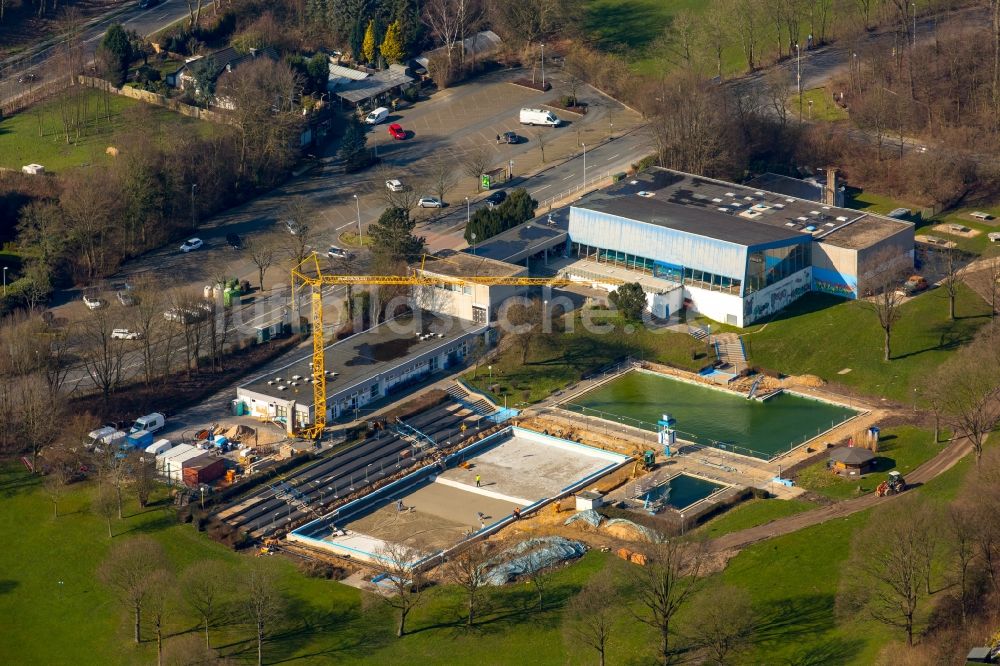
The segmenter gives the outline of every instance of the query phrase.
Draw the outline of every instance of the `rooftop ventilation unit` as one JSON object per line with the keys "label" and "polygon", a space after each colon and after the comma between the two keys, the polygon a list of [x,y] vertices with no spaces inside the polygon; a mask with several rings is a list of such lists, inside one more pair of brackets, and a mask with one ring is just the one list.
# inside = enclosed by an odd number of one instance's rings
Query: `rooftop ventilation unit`
{"label": "rooftop ventilation unit", "polygon": [[639,181],[634,179],[628,182],[631,185],[636,185],[640,182]]}
{"label": "rooftop ventilation unit", "polygon": [[822,209],[828,211],[832,208],[829,206],[823,206]]}
{"label": "rooftop ventilation unit", "polygon": [[796,218],[799,222],[808,222],[809,220],[810,219],[804,216],[801,216]]}
{"label": "rooftop ventilation unit", "polygon": [[301,377],[301,376],[297,374],[292,376],[292,379],[296,381],[302,378]]}
{"label": "rooftop ventilation unit", "polygon": [[783,209],[785,206],[785,204],[781,203],[774,203],[773,206],[774,208],[779,209]]}
{"label": "rooftop ventilation unit", "polygon": [[805,227],[805,230],[809,232],[815,232],[817,229],[817,227],[813,225],[809,225]]}
{"label": "rooftop ventilation unit", "polygon": [[718,197],[712,199],[713,204],[714,203],[722,203],[723,200],[720,198],[716,198]]}
{"label": "rooftop ventilation unit", "polygon": [[733,211],[727,207],[723,207],[725,206],[717,208],[719,211],[725,213],[730,213]]}
{"label": "rooftop ventilation unit", "polygon": [[840,222],[844,222],[848,221],[849,218],[845,216],[839,216],[835,219]]}
{"label": "rooftop ventilation unit", "polygon": [[762,213],[756,210],[749,209],[739,213],[739,216],[744,218],[753,220],[758,218],[762,216]]}
{"label": "rooftop ventilation unit", "polygon": [[788,203],[795,203],[796,200],[793,198],[787,198],[784,200]]}
{"label": "rooftop ventilation unit", "polygon": [[809,214],[812,215],[816,216],[820,215],[820,211],[816,210],[809,211]]}
{"label": "rooftop ventilation unit", "polygon": [[823,225],[827,227],[832,227],[836,226],[834,223],[828,222]]}
{"label": "rooftop ventilation unit", "polygon": [[731,192],[726,192],[725,195],[727,197],[735,197],[735,193]]}
{"label": "rooftop ventilation unit", "polygon": [[654,194],[655,193],[643,190],[637,193],[639,197],[649,198],[654,196]]}
{"label": "rooftop ventilation unit", "polygon": [[277,386],[277,388],[278,391],[282,391],[286,390],[286,386],[282,385]]}
{"label": "rooftop ventilation unit", "polygon": [[765,203],[757,203],[752,206],[753,210],[759,211],[761,212],[769,210],[773,207]]}
{"label": "rooftop ventilation unit", "polygon": [[756,191],[754,194],[757,196],[762,197],[764,196],[764,192],[762,191]]}

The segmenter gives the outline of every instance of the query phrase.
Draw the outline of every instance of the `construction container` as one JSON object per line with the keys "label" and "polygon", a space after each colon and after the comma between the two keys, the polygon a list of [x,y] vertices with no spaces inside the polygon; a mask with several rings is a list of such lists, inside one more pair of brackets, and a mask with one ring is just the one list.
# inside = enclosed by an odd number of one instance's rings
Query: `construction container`
{"label": "construction container", "polygon": [[157,471],[161,474],[168,477],[171,481],[181,482],[184,462],[203,455],[203,452],[193,446],[185,444],[180,444],[157,456],[156,461]]}
{"label": "construction container", "polygon": [[207,484],[220,478],[226,473],[225,459],[209,454],[202,455],[184,462],[182,474],[183,483],[190,487],[197,487],[202,484]]}
{"label": "construction container", "polygon": [[126,445],[132,449],[144,449],[153,443],[153,433],[145,430],[141,430],[128,434],[126,440],[127,440]]}
{"label": "construction container", "polygon": [[167,451],[172,448],[172,443],[167,439],[161,439],[156,441],[145,449],[145,453],[150,453],[157,456]]}

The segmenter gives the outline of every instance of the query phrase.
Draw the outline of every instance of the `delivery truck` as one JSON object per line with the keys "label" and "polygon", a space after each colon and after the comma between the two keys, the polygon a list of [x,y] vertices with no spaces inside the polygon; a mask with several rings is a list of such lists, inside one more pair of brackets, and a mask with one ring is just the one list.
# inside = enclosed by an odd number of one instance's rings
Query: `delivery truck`
{"label": "delivery truck", "polygon": [[561,124],[561,120],[551,111],[534,108],[522,108],[520,111],[519,120],[522,125],[537,125],[557,127]]}

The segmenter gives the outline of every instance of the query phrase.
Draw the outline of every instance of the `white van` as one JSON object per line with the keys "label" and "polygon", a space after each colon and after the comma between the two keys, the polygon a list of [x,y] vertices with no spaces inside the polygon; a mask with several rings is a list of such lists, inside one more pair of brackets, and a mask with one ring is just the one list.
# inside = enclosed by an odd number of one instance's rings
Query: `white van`
{"label": "white van", "polygon": [[389,115],[389,109],[384,107],[379,107],[370,112],[365,119],[365,123],[371,125],[376,125],[387,119]]}
{"label": "white van", "polygon": [[164,427],[165,421],[164,415],[160,413],[152,413],[138,418],[132,426],[129,432],[133,433],[145,430],[152,433]]}
{"label": "white van", "polygon": [[520,111],[519,122],[524,125],[539,125],[556,127],[560,125],[561,121],[553,112],[541,109],[523,108]]}

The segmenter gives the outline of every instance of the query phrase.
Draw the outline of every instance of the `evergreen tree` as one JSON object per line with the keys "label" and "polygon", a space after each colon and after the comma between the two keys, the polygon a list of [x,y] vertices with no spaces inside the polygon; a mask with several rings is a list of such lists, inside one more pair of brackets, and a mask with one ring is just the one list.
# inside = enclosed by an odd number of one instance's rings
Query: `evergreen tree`
{"label": "evergreen tree", "polygon": [[390,16],[391,22],[399,23],[401,41],[404,52],[410,54],[418,52],[422,43],[424,26],[420,19],[421,11],[420,0],[395,0]]}
{"label": "evergreen tree", "polygon": [[377,53],[377,44],[375,24],[375,20],[370,20],[364,35],[361,50],[362,57],[365,63],[374,63]]}
{"label": "evergreen tree", "polygon": [[497,234],[514,227],[533,218],[538,202],[531,198],[524,188],[518,188],[511,193],[503,203],[493,209],[481,208],[473,214],[466,228],[465,235],[466,241],[471,243],[471,235],[475,232],[477,242],[481,242]]}
{"label": "evergreen tree", "polygon": [[98,58],[103,64],[105,70],[104,74],[115,86],[121,86],[126,80],[128,65],[132,59],[132,45],[128,34],[120,23],[115,23],[108,28],[98,48]]}
{"label": "evergreen tree", "polygon": [[340,152],[340,156],[345,165],[345,170],[349,173],[355,172],[365,168],[371,164],[372,158],[366,146],[367,140],[365,127],[357,116],[352,114],[348,120]]}
{"label": "evergreen tree", "polygon": [[395,63],[399,63],[403,62],[407,55],[402,41],[401,26],[399,21],[395,21],[388,26],[380,50],[383,56],[388,62]]}
{"label": "evergreen tree", "polygon": [[321,29],[325,27],[327,17],[329,9],[326,0],[307,0],[305,11],[307,24],[311,27]]}
{"label": "evergreen tree", "polygon": [[413,262],[420,258],[424,250],[425,238],[415,236],[413,232],[416,222],[410,218],[408,211],[402,208],[392,207],[385,210],[376,223],[369,226],[368,233],[372,242],[372,250],[377,260],[383,262],[400,261]]}
{"label": "evergreen tree", "polygon": [[614,291],[609,294],[609,299],[627,320],[638,320],[647,304],[646,295],[641,285],[637,283],[627,283],[620,286]]}

